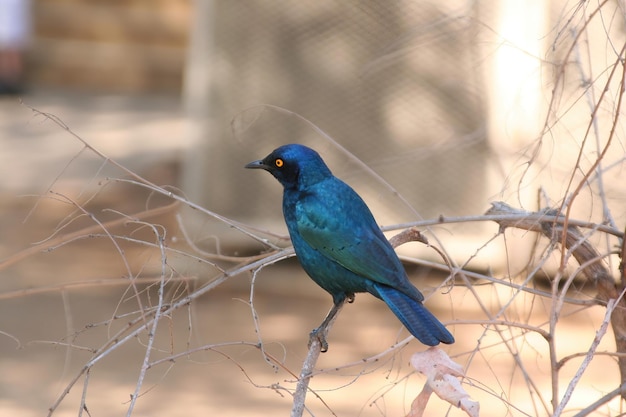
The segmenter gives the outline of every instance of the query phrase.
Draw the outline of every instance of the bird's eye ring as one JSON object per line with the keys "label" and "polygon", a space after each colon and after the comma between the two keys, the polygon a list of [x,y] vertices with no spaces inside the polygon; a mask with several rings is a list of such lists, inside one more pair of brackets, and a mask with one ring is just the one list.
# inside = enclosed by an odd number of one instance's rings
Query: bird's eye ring
{"label": "bird's eye ring", "polygon": [[279,168],[283,167],[284,163],[284,162],[281,158],[277,158],[275,161],[275,166]]}

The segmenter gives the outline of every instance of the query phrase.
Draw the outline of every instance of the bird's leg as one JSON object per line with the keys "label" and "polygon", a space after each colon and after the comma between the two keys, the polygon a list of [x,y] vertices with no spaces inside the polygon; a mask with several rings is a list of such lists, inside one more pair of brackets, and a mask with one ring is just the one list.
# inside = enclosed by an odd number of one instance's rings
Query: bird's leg
{"label": "bird's leg", "polygon": [[326,336],[328,331],[328,326],[334,319],[342,307],[344,302],[342,300],[339,304],[335,303],[323,321],[320,326],[312,330],[309,336],[309,341],[308,346],[309,348],[316,338],[320,343],[321,347],[321,352],[326,352],[328,349],[328,344],[326,340]]}
{"label": "bird's leg", "polygon": [[310,347],[314,339],[316,339],[320,342],[321,348],[321,352],[326,352],[328,349],[328,344],[326,340],[326,336],[328,332],[328,328],[334,320],[346,301],[350,303],[354,302],[355,296],[353,293],[348,293],[337,297],[333,296],[333,306],[319,327],[316,328],[311,331],[308,346]]}

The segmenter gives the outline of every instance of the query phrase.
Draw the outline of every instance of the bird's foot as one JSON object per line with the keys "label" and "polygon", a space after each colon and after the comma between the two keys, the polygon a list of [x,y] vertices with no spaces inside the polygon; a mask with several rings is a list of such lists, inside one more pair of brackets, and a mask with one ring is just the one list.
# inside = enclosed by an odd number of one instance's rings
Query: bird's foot
{"label": "bird's foot", "polygon": [[308,347],[310,348],[313,342],[316,340],[320,343],[321,348],[321,352],[328,352],[328,344],[326,340],[326,329],[322,326],[319,327],[314,329],[310,332],[309,339]]}

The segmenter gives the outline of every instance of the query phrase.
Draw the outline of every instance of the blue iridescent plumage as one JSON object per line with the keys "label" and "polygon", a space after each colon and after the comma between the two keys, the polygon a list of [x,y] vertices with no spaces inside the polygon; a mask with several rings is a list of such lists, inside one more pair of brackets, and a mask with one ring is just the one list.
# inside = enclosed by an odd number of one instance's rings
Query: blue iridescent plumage
{"label": "blue iridescent plumage", "polygon": [[408,280],[405,270],[391,245],[383,234],[366,204],[353,189],[333,175],[317,152],[302,145],[293,144],[280,147],[263,159],[246,164],[246,168],[259,168],[269,171],[283,186],[283,213],[296,254],[304,270],[317,284],[333,296],[334,307],[320,328],[314,330],[313,335],[319,337],[324,351],[327,347],[322,333],[318,335],[317,330],[323,328],[346,299],[353,299],[356,292],[367,292],[384,301],[410,332],[425,345],[433,346],[441,343],[454,343],[454,337],[422,304],[423,296]]}

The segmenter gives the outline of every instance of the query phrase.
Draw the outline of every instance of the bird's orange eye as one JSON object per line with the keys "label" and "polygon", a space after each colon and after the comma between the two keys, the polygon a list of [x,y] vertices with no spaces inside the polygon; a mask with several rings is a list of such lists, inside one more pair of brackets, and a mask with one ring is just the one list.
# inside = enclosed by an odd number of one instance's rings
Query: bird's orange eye
{"label": "bird's orange eye", "polygon": [[280,158],[277,158],[275,161],[275,166],[279,168],[280,168],[284,165],[284,161]]}

